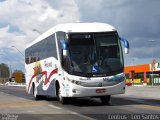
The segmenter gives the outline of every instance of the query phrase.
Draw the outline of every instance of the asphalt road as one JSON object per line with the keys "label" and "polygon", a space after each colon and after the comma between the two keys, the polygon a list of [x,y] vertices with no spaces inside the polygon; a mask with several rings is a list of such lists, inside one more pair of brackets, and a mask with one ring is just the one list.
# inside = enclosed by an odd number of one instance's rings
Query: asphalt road
{"label": "asphalt road", "polygon": [[[59,103],[56,99],[50,99],[44,98],[43,100],[35,101],[32,95],[27,95],[24,87],[16,87],[6,86],[0,85],[0,119],[5,120],[8,118],[7,120],[13,119],[17,120],[37,120],[65,120],[93,120],[97,119],[101,120],[121,118],[122,119],[128,119],[128,116],[125,116],[125,114],[129,115],[129,118],[133,118],[132,119],[141,117],[143,117],[138,115],[141,114],[148,115],[153,114],[160,114],[160,87],[139,87],[141,86],[136,87],[134,86],[126,87],[126,93],[122,95],[116,95],[112,96],[111,100],[109,105],[102,105],[99,99],[97,98],[83,98],[75,99],[71,101],[66,105],[63,105]],[[155,117],[156,119],[160,119],[160,115],[159,116],[155,116]],[[116,116],[115,118],[115,114],[118,115],[122,115],[120,116]],[[130,114],[134,115],[136,116],[130,116],[132,115]],[[154,116],[150,116],[150,117],[154,117]],[[146,117],[143,116],[145,119]],[[114,115],[114,117],[111,116]]]}

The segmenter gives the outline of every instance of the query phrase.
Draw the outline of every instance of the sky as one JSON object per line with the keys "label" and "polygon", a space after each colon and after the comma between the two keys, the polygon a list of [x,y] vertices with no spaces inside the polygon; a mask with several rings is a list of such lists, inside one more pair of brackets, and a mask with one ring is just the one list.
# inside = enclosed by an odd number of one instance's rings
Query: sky
{"label": "sky", "polygon": [[150,64],[153,58],[157,59],[159,62],[160,55],[159,51],[160,51],[160,14],[159,10],[160,0],[83,0],[85,1],[79,0],[0,0],[0,63],[5,63],[9,65],[13,70],[15,69],[24,71],[24,51],[26,46],[39,36],[39,33],[33,30],[35,29],[42,33],[53,27],[58,24],[64,23],[79,22],[101,22],[110,24],[114,26],[117,30],[120,36],[125,38],[129,41],[130,45],[130,54],[124,54],[124,58],[125,66],[143,64]]}

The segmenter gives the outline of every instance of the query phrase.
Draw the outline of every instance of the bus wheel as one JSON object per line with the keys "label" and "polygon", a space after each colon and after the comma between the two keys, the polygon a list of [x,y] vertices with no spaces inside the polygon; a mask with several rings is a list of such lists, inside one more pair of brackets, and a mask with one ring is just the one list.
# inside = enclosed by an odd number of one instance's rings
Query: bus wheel
{"label": "bus wheel", "polygon": [[33,93],[35,100],[40,100],[40,96],[38,95],[37,94],[37,88],[36,90],[35,85],[34,82],[32,88],[33,86]]}
{"label": "bus wheel", "polygon": [[108,95],[106,96],[102,96],[100,97],[102,104],[106,104],[105,105],[109,104],[109,103],[111,96],[112,95]]}
{"label": "bus wheel", "polygon": [[66,98],[64,97],[62,97],[61,91],[59,86],[57,93],[58,92],[57,96],[59,101],[63,104],[66,104]]}

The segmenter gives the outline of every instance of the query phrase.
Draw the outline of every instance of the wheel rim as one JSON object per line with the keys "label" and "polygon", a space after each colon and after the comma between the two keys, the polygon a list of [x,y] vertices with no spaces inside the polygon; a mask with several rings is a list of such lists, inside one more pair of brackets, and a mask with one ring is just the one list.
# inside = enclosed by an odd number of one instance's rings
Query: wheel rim
{"label": "wheel rim", "polygon": [[33,94],[34,92],[34,97],[38,96],[37,95],[37,92],[35,88],[35,87],[34,85]]}
{"label": "wheel rim", "polygon": [[62,101],[62,97],[60,87],[58,90],[58,97],[59,101]]}

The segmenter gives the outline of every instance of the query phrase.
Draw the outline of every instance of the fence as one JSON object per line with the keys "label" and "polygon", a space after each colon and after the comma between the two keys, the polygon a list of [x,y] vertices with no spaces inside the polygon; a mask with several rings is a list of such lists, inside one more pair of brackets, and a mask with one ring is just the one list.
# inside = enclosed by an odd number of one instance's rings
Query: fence
{"label": "fence", "polygon": [[[144,81],[143,79],[139,78],[137,79],[132,79],[134,80],[130,79],[126,79],[126,84],[131,83],[133,84],[131,85],[143,85]],[[160,78],[153,78],[153,84],[154,86],[159,85],[160,85]],[[147,78],[147,85],[152,85],[152,78]]]}

